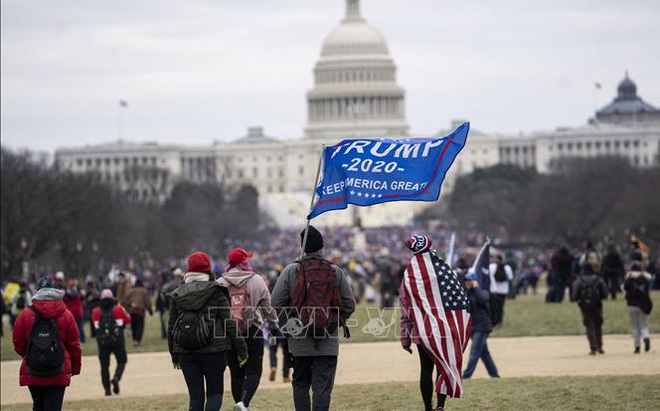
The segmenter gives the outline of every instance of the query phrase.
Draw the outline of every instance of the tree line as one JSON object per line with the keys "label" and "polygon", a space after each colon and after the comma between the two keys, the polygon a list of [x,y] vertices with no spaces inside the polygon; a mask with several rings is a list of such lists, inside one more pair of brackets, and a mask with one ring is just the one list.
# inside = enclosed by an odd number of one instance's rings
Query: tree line
{"label": "tree line", "polygon": [[79,174],[57,169],[54,165],[30,152],[14,152],[3,147],[1,151],[1,179],[2,186],[0,203],[2,278],[16,278],[25,271],[27,262],[33,267],[64,269],[71,277],[107,271],[113,263],[125,264],[129,259],[151,265],[173,257],[184,257],[193,246],[207,251],[223,250],[223,240],[230,235],[235,238],[249,238],[259,225],[258,194],[254,186],[246,185],[234,187],[219,183],[194,184],[187,182],[176,183],[167,199],[161,203],[136,202],[93,173]]}
{"label": "tree line", "polygon": [[660,243],[660,167],[644,168],[633,167],[627,159],[621,157],[566,158],[556,163],[549,174],[539,174],[533,169],[507,165],[500,165],[476,170],[471,174],[459,177],[445,207],[429,209],[421,218],[447,218],[459,227],[474,228],[501,237],[509,243],[582,246],[588,241],[602,241],[620,244],[628,240],[631,234],[638,235],[656,250]]}

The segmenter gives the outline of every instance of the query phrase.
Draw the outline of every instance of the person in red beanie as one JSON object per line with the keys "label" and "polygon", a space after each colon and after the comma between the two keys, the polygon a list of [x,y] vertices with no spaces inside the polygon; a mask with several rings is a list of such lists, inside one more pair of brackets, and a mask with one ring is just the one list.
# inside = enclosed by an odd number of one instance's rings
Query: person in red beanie
{"label": "person in red beanie", "polygon": [[189,393],[189,411],[218,411],[222,405],[224,372],[226,365],[226,353],[233,347],[237,352],[239,365],[243,366],[247,361],[247,349],[244,341],[237,332],[236,323],[231,315],[230,297],[227,289],[216,282],[209,256],[201,252],[195,252],[188,259],[188,271],[184,276],[184,283],[168,295],[171,303],[168,331],[168,346],[174,368],[182,370]]}
{"label": "person in red beanie", "polygon": [[[81,374],[81,351],[78,328],[73,316],[67,309],[63,301],[64,291],[57,288],[55,281],[50,277],[44,277],[37,283],[37,291],[32,300],[32,305],[21,312],[16,321],[13,331],[13,343],[16,353],[22,357],[19,382],[21,386],[28,386],[33,400],[33,410],[38,411],[62,410],[65,388],[71,383],[71,376]],[[35,349],[36,343],[43,342],[45,338],[52,340],[52,355],[47,355]],[[33,325],[38,332],[33,334]],[[46,358],[47,362],[39,361]]]}
{"label": "person in red beanie", "polygon": [[[118,395],[120,391],[119,383],[121,379],[128,359],[126,351],[124,331],[126,326],[131,324],[131,317],[121,305],[117,304],[111,289],[107,288],[101,291],[99,307],[94,308],[92,312],[92,319],[96,332],[96,337],[98,349],[98,354],[101,370],[102,384],[104,388],[106,397],[111,395],[110,387],[112,383],[112,392]],[[114,354],[117,364],[113,378],[110,381],[110,354]]]}
{"label": "person in red beanie", "polygon": [[227,356],[231,375],[231,389],[236,411],[246,411],[259,385],[262,372],[264,346],[262,328],[264,320],[268,321],[271,333],[277,333],[278,327],[278,320],[277,315],[270,302],[270,295],[267,285],[261,276],[257,274],[250,264],[249,260],[254,254],[236,246],[227,256],[228,264],[226,271],[217,282],[228,289],[231,296],[232,309],[233,315],[237,322],[238,328],[247,345],[248,351],[248,361],[242,368],[239,364],[238,353],[234,348]]}

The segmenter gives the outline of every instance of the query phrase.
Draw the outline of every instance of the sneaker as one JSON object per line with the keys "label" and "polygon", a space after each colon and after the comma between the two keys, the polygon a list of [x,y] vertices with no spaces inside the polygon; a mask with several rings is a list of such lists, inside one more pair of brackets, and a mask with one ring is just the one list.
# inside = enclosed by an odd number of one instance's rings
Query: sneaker
{"label": "sneaker", "polygon": [[645,352],[651,351],[650,350],[650,338],[644,338],[644,346]]}
{"label": "sneaker", "polygon": [[249,411],[249,408],[245,406],[243,402],[241,401],[234,405],[233,410],[234,411]]}
{"label": "sneaker", "polygon": [[275,367],[271,367],[269,377],[269,381],[275,381],[276,375],[276,373],[277,369]]}
{"label": "sneaker", "polygon": [[589,353],[589,355],[594,356],[596,355],[596,351],[595,350],[591,350]]}
{"label": "sneaker", "polygon": [[639,347],[635,347],[634,354],[638,354],[640,353],[640,349]]}
{"label": "sneaker", "polygon": [[599,354],[603,354],[605,353],[603,349],[601,348],[599,348],[598,351]]}
{"label": "sneaker", "polygon": [[105,396],[111,396],[112,394],[110,389],[108,388],[106,389],[105,390]]}
{"label": "sneaker", "polygon": [[119,381],[116,379],[114,379],[111,381],[112,385],[114,394],[117,394],[117,396],[120,392]]}

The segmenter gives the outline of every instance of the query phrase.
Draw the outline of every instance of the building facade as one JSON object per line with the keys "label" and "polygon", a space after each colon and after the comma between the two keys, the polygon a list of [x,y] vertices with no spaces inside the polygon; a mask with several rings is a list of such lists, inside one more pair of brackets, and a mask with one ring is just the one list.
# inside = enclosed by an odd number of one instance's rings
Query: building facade
{"label": "building facade", "polygon": [[[249,127],[246,135],[231,141],[196,147],[180,145],[139,144],[120,141],[111,144],[59,149],[55,152],[58,167],[76,172],[94,172],[103,181],[114,185],[137,201],[163,202],[179,180],[197,183],[214,182],[235,186],[245,183],[255,185],[263,205],[282,224],[301,224],[307,212],[322,145],[331,145],[349,137],[408,137],[408,126],[405,119],[405,91],[396,84],[396,67],[389,53],[384,37],[361,16],[358,0],[346,0],[346,14],[340,25],[327,35],[314,70],[314,86],[308,93],[307,124],[302,139],[280,139],[266,135],[262,127]],[[450,191],[459,175],[498,164],[512,164],[548,173],[559,158],[611,155],[626,156],[635,166],[646,167],[660,164],[660,112],[637,96],[637,87],[627,74],[618,88],[618,96],[583,127],[558,129],[553,131],[514,135],[483,133],[472,128],[466,145],[445,179],[443,191]],[[360,216],[365,225],[406,223],[424,203],[399,202],[359,209]],[[314,220],[316,224],[351,224],[351,213],[325,213]],[[437,135],[445,135],[462,121],[456,121]]]}

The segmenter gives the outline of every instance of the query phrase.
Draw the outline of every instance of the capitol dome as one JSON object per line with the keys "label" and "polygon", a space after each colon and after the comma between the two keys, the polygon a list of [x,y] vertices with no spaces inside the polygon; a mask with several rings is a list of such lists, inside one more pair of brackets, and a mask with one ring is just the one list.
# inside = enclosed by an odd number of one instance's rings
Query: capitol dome
{"label": "capitol dome", "polygon": [[338,26],[327,35],[321,49],[320,57],[314,68],[314,88],[307,93],[308,109],[308,123],[304,134],[311,137],[350,137],[359,136],[370,137],[399,136],[407,134],[408,128],[405,119],[405,91],[396,84],[396,67],[391,57],[384,37],[376,28],[366,22],[360,12],[360,0],[346,0],[346,14]]}

